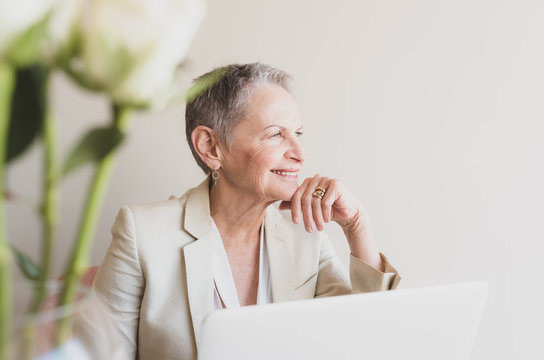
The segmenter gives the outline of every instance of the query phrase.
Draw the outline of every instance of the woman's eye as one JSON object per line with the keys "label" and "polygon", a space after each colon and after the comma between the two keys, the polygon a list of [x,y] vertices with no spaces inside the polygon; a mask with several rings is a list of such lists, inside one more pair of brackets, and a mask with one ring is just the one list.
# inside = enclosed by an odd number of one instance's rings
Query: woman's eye
{"label": "woman's eye", "polygon": [[304,134],[303,131],[297,131],[296,133],[297,137],[299,137],[303,135]]}
{"label": "woman's eye", "polygon": [[281,133],[279,132],[272,134],[271,137],[277,137],[281,135]]}

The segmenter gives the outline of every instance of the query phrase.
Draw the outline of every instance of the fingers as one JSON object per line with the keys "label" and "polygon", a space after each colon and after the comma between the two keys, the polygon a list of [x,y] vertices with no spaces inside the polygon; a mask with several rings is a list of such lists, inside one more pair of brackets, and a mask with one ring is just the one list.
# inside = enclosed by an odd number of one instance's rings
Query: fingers
{"label": "fingers", "polygon": [[301,197],[300,201],[302,213],[302,217],[304,222],[306,231],[311,233],[314,229],[314,221],[312,207],[312,195],[318,185],[319,179],[319,175],[317,175],[312,178],[310,178],[304,191]]}
{"label": "fingers", "polygon": [[[329,179],[320,175],[315,175],[314,177],[305,179],[291,200],[291,207],[293,222],[298,223],[302,218],[307,232],[313,232],[314,228],[320,231],[324,229],[326,221],[323,215],[323,207],[321,203],[321,199],[313,197],[313,194],[318,186],[327,187]],[[330,208],[328,211],[330,219]]]}
{"label": "fingers", "polygon": [[290,210],[292,206],[291,203],[291,201],[286,201],[284,200],[280,202],[279,206],[279,210]]}
{"label": "fingers", "polygon": [[325,186],[326,192],[323,198],[320,202],[323,218],[326,223],[330,222],[332,217],[332,207],[337,198],[340,193],[338,182],[337,180],[329,180]]}
{"label": "fingers", "polygon": [[321,200],[318,198],[314,197],[313,196],[311,200],[312,208],[312,213],[314,222],[316,226],[317,230],[322,231],[324,228],[325,221],[324,221],[321,204]]}
{"label": "fingers", "polygon": [[320,200],[320,204],[323,218],[324,222],[326,223],[330,222],[331,219],[332,207],[334,200],[332,193],[327,188],[327,190],[323,198],[323,199]]}
{"label": "fingers", "polygon": [[301,221],[302,215],[301,199],[306,189],[311,178],[306,178],[303,182],[295,192],[291,200],[291,212],[293,223],[297,224]]}
{"label": "fingers", "polygon": [[[346,190],[342,182],[336,179],[329,178],[319,175],[315,175],[314,177],[305,179],[296,191],[290,201],[282,201],[280,205],[280,209],[291,209],[292,219],[294,223],[298,224],[303,220],[306,231],[311,233],[315,229],[322,231],[326,223],[333,221],[337,222],[342,227],[351,221],[357,213],[364,209],[358,200]],[[325,190],[322,198],[314,198],[313,195],[318,186]]]}

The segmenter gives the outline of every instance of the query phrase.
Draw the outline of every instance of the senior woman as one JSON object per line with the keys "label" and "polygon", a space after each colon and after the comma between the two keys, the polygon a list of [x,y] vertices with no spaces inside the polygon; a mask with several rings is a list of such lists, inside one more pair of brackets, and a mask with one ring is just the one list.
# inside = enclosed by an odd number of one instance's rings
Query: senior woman
{"label": "senior woman", "polygon": [[[216,81],[188,103],[186,109],[187,141],[198,164],[208,176],[200,185],[187,191],[181,197],[144,205],[122,207],[112,228],[113,239],[95,280],[94,289],[112,309],[131,358],[148,359],[196,359],[202,321],[207,314],[217,309],[390,289],[395,288],[401,278],[376,247],[367,213],[361,203],[337,180],[319,174],[298,183],[298,176],[306,156],[300,142],[302,124],[290,88],[290,76],[283,71],[258,63],[242,65],[230,65],[215,70],[196,80],[196,85],[215,77]],[[340,262],[323,230],[329,221],[337,222],[344,231],[351,253],[349,274]]]}

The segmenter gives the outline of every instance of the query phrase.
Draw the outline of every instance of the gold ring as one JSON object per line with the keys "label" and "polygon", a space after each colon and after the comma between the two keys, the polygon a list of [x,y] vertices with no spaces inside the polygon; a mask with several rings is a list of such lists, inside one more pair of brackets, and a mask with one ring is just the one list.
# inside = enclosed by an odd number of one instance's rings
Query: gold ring
{"label": "gold ring", "polygon": [[317,190],[315,191],[320,190],[324,193],[326,193],[326,188],[322,187],[323,186],[319,186],[315,189]]}
{"label": "gold ring", "polygon": [[312,197],[322,200],[327,190],[320,186],[318,186],[312,195]]}

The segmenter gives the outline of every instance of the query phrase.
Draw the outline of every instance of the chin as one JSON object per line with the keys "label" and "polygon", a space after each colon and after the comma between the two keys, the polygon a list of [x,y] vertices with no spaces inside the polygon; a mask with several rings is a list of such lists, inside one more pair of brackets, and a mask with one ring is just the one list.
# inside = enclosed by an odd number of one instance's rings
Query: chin
{"label": "chin", "polygon": [[267,196],[265,197],[272,201],[290,201],[292,197],[299,187],[297,182],[287,182],[279,183],[265,184],[263,191]]}
{"label": "chin", "polygon": [[276,192],[275,196],[274,198],[279,201],[290,201],[292,197],[298,188],[299,187],[295,187],[291,189],[283,189],[280,191]]}

